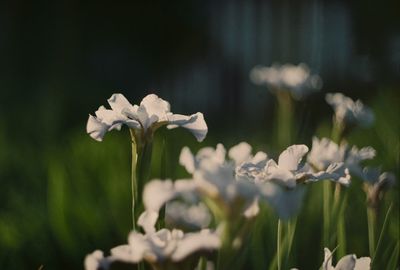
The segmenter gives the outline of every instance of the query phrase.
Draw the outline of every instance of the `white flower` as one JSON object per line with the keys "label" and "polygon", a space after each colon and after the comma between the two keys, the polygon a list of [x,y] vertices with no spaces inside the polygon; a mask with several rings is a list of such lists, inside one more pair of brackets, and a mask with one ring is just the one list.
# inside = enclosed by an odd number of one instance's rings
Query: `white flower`
{"label": "white flower", "polygon": [[322,82],[321,78],[317,75],[311,74],[309,69],[306,64],[299,64],[298,66],[290,64],[281,65],[274,64],[272,67],[257,66],[252,69],[250,73],[250,77],[253,83],[260,85],[265,85],[275,90],[283,90],[290,91],[295,98],[300,99],[307,95],[310,91],[315,90],[319,90],[322,86]]}
{"label": "white flower", "polygon": [[101,142],[106,132],[115,129],[120,130],[123,123],[132,129],[139,130],[146,136],[154,131],[161,126],[166,125],[168,129],[179,127],[185,128],[192,132],[198,141],[202,141],[206,136],[208,129],[202,113],[198,112],[189,116],[177,114],[173,114],[170,110],[170,104],[166,101],[153,94],[148,95],[141,101],[140,105],[133,105],[121,94],[113,94],[108,100],[111,109],[107,109],[103,106],[99,107],[94,116],[90,115],[87,124],[87,133],[94,139]]}
{"label": "white flower", "polygon": [[[117,246],[111,250],[112,257],[118,260],[133,263],[137,263],[144,260],[152,264],[163,263],[167,261],[174,262],[179,262],[183,260],[194,253],[206,251],[207,252],[215,250],[220,247],[220,240],[217,234],[206,229],[197,232],[189,233],[185,233],[180,230],[174,229],[171,231],[167,229],[162,229],[156,232],[154,228],[150,229],[145,226],[145,235],[137,232],[130,232],[128,239],[128,245]],[[148,218],[143,216],[148,214],[144,213],[138,218],[143,220]],[[151,223],[144,222],[148,225]]]}
{"label": "white flower", "polygon": [[211,218],[210,213],[207,207],[202,203],[198,203],[191,205],[187,203],[179,201],[172,201],[166,205],[165,218],[166,223],[170,227],[174,227],[185,228],[189,230],[200,229],[207,228],[211,222]]}
{"label": "white flower", "polygon": [[277,164],[272,158],[266,162],[253,163],[251,162],[245,162],[236,168],[236,174],[238,179],[245,180],[255,183],[261,194],[261,200],[266,201],[277,213],[280,218],[287,219],[297,213],[301,206],[301,202],[305,191],[300,183],[308,183],[326,179],[338,182],[344,184],[348,184],[350,177],[346,168],[344,168],[343,163],[336,163],[330,164],[326,170],[316,171],[312,171],[310,167],[306,165],[302,165],[301,161],[308,151],[308,147],[304,145],[292,145],[280,154]]}
{"label": "white flower", "polygon": [[368,127],[372,125],[374,121],[374,115],[372,111],[359,100],[354,101],[350,98],[346,96],[341,93],[333,93],[335,94],[328,93],[325,98],[327,103],[333,107],[335,114],[336,120],[340,123],[346,123],[352,125],[359,125],[364,127]]}
{"label": "white flower", "polygon": [[[173,182],[169,181],[153,181],[145,186],[143,194],[143,199],[146,210],[158,212],[162,205],[169,201],[178,197],[189,197],[206,198],[214,202],[218,206],[212,210],[218,209],[222,211],[216,214],[225,214],[229,215],[236,214],[243,214],[247,217],[257,214],[258,205],[256,202],[258,194],[257,188],[254,183],[235,178],[235,161],[225,160],[226,150],[222,144],[218,144],[216,148],[207,147],[199,150],[195,157],[187,147],[183,148],[181,153],[180,162],[193,177],[190,179],[184,179]],[[258,154],[257,159],[264,155]],[[256,158],[250,155],[249,158]]]}
{"label": "white flower", "polygon": [[386,172],[382,173],[380,168],[375,168],[365,167],[363,170],[363,175],[362,179],[363,179],[365,184],[364,187],[367,194],[367,200],[368,204],[372,207],[377,207],[382,197],[384,192],[385,192],[395,184],[396,179],[393,173]]}
{"label": "white flower", "polygon": [[317,137],[313,137],[312,148],[309,154],[307,159],[309,164],[316,170],[327,170],[330,165],[336,163],[344,163],[344,166],[349,169],[350,173],[360,176],[362,175],[362,171],[361,164],[364,160],[371,159],[375,156],[376,152],[372,147],[366,147],[359,149],[355,146],[351,148],[346,144],[341,144],[340,146],[335,143],[327,138],[322,138],[320,141]]}
{"label": "white flower", "polygon": [[324,261],[321,267],[322,270],[369,270],[370,268],[371,259],[368,257],[362,257],[357,259],[356,255],[352,254],[353,255],[347,255],[341,258],[334,268],[332,265],[332,255],[333,255],[329,249],[328,248],[324,248]]}
{"label": "white flower", "polygon": [[109,269],[110,265],[111,264],[113,260],[109,258],[104,258],[103,252],[99,250],[95,250],[95,251],[85,257],[84,264],[85,270],[96,270],[100,269],[104,270],[105,269]]}

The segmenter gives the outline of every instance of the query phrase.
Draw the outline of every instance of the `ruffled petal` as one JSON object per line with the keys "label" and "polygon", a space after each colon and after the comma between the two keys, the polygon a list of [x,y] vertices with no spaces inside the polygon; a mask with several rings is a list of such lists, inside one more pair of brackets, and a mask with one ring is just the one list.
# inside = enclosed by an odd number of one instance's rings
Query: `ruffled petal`
{"label": "ruffled petal", "polygon": [[91,115],[89,115],[88,121],[86,126],[86,130],[89,135],[94,139],[98,141],[102,141],[106,132],[108,131],[109,126],[103,123],[95,117]]}
{"label": "ruffled petal", "polygon": [[108,100],[108,102],[113,111],[114,111],[117,113],[121,114],[124,109],[128,109],[129,110],[133,107],[131,103],[121,94],[119,93],[114,93]]}
{"label": "ruffled petal", "polygon": [[179,241],[177,246],[171,257],[173,261],[180,261],[184,259],[188,256],[196,252],[201,251],[210,251],[215,250],[219,248],[221,244],[218,234],[212,233],[208,230],[203,230],[196,233],[189,233],[184,235],[183,239]]}
{"label": "ruffled petal", "polygon": [[170,111],[170,103],[158,97],[157,95],[153,94],[149,94],[141,101],[140,106],[145,108],[149,117],[152,117],[157,116],[158,121],[166,121],[167,119],[167,115]]}
{"label": "ruffled petal", "polygon": [[347,255],[343,257],[340,259],[335,267],[335,270],[354,270],[356,263],[356,257],[353,253],[352,255]]}
{"label": "ruffled petal", "polygon": [[279,167],[284,169],[293,171],[298,169],[298,166],[300,162],[303,157],[308,151],[308,147],[305,145],[293,145],[289,147],[284,151],[283,151],[279,157],[278,163]]}
{"label": "ruffled petal", "polygon": [[229,158],[230,158],[235,161],[236,165],[239,165],[244,162],[249,160],[251,158],[251,154],[252,148],[249,144],[245,142],[242,142],[236,145],[231,148],[230,149],[228,153]]}
{"label": "ruffled petal", "polygon": [[207,125],[204,119],[204,117],[202,113],[198,112],[198,113],[188,116],[177,114],[173,114],[169,116],[168,115],[168,120],[169,124],[166,128],[171,129],[178,127],[182,127],[188,129],[195,137],[199,142],[203,141],[207,135],[208,129]]}

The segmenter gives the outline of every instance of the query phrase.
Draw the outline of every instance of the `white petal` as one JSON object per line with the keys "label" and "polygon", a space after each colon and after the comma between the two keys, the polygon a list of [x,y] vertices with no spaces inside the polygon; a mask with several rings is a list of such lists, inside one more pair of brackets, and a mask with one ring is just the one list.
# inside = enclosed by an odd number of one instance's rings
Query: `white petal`
{"label": "white petal", "polygon": [[159,121],[166,121],[167,119],[167,113],[170,112],[170,104],[166,101],[158,97],[157,95],[153,94],[149,94],[141,101],[140,106],[145,108],[149,117],[156,116]]}
{"label": "white petal", "polygon": [[104,257],[103,252],[99,250],[95,250],[95,251],[85,257],[84,264],[85,270],[97,270],[101,268],[102,269],[108,269],[110,262],[105,258]]}
{"label": "white petal", "polygon": [[362,257],[356,260],[356,264],[354,268],[354,270],[370,270],[371,258],[367,257]]}
{"label": "white petal", "polygon": [[290,188],[294,188],[296,185],[296,179],[294,174],[290,171],[286,169],[281,168],[281,167],[276,165],[276,164],[273,160],[269,160],[266,165],[265,168],[265,172],[267,179],[271,181],[275,181]]}
{"label": "white petal", "polygon": [[147,210],[158,212],[161,207],[168,201],[175,197],[176,193],[173,182],[170,180],[153,180],[147,184],[144,188],[143,195],[143,202],[146,209]]}
{"label": "white petal", "polygon": [[158,212],[150,210],[146,210],[148,211],[143,212],[138,219],[137,224],[142,227],[146,234],[156,233],[155,232],[155,225],[157,221],[159,215]]}
{"label": "white petal", "polygon": [[195,162],[195,158],[192,153],[188,147],[183,147],[180,154],[179,160],[179,164],[185,167],[185,168],[188,173],[192,173],[194,172],[196,167]]}
{"label": "white petal", "polygon": [[335,267],[335,270],[354,270],[354,269],[356,262],[356,257],[353,253],[353,255],[347,255],[341,258]]}
{"label": "white petal", "polygon": [[[135,262],[139,262],[144,259],[143,258],[144,254],[151,250],[151,246],[147,238],[141,234],[136,232],[131,232],[128,237],[128,243],[130,247],[130,256],[132,261]],[[116,256],[118,254],[115,254],[117,250],[114,250],[114,254],[112,255]],[[125,250],[118,250],[122,252]]]}
{"label": "white petal", "polygon": [[334,270],[334,268],[332,266],[332,256],[333,254],[331,252],[328,248],[324,248],[324,261],[321,267],[322,270]]}
{"label": "white petal", "polygon": [[176,249],[172,255],[172,261],[181,261],[189,255],[198,251],[209,251],[214,250],[219,248],[221,244],[219,237],[214,233],[212,233],[207,230],[202,231],[197,233],[190,233],[186,234],[182,240],[178,244]]}
{"label": "white petal", "polygon": [[258,197],[254,199],[253,203],[245,210],[244,215],[247,218],[251,218],[257,216],[260,210],[258,199]]}
{"label": "white petal", "polygon": [[117,246],[115,247],[110,250],[112,257],[119,261],[130,263],[135,263],[139,262],[142,258],[135,257],[135,254],[133,254],[131,246],[126,244],[127,245],[123,245]]}
{"label": "white petal", "polygon": [[87,133],[94,139],[98,141],[102,141],[106,132],[108,131],[109,126],[105,124],[100,121],[95,117],[91,115],[89,115],[89,116],[86,128]]}
{"label": "white petal", "polygon": [[122,113],[123,109],[130,109],[133,107],[129,101],[121,94],[119,93],[114,93],[108,100],[108,102],[113,111],[114,111],[117,113]]}
{"label": "white petal", "polygon": [[231,148],[230,149],[228,153],[229,158],[230,158],[235,161],[236,165],[238,165],[250,159],[251,158],[251,154],[252,148],[249,144],[245,142],[242,142],[236,145]]}
{"label": "white petal", "polygon": [[304,198],[305,189],[299,185],[293,189],[287,189],[273,182],[267,181],[267,182],[259,184],[261,191],[262,196],[260,197],[264,200],[270,205],[280,218],[286,220],[297,214],[301,207],[303,196]]}
{"label": "white petal", "polygon": [[308,151],[308,147],[305,145],[293,145],[289,147],[284,151],[283,151],[279,157],[278,163],[279,167],[288,170],[297,170],[300,162],[303,157]]}
{"label": "white petal", "polygon": [[189,118],[185,118],[188,116],[174,114],[170,117],[169,122],[170,124],[166,127],[170,129],[175,128],[179,126],[188,129],[195,137],[199,142],[203,141],[207,135],[208,129],[207,125],[204,119],[204,117],[202,113],[198,112],[198,113],[191,115]]}

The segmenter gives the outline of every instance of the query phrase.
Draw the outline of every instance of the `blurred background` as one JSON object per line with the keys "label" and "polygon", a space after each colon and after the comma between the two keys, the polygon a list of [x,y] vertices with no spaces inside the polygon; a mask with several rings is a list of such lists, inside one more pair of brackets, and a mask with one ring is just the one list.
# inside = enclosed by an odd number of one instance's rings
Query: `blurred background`
{"label": "blurred background", "polygon": [[[322,89],[296,104],[296,134],[294,143],[305,143],[310,146],[312,135],[329,136],[332,110],[324,100],[325,93],[340,91],[353,98],[359,98],[374,110],[377,119],[374,127],[355,131],[349,139],[351,143],[361,146],[371,145],[378,150],[378,156],[372,163],[394,172],[399,179],[400,80],[400,2],[396,1],[272,1],[183,1],[39,1],[13,0],[0,3],[0,269],[81,269],[85,255],[97,248],[106,250],[125,241],[130,228],[130,144],[127,130],[107,134],[103,143],[94,142],[85,132],[87,118],[115,92],[123,93],[132,103],[138,103],[147,93],[155,93],[170,102],[173,112],[187,114],[203,111],[209,127],[209,136],[200,145],[185,130],[161,131],[162,140],[156,138],[156,150],[164,147],[168,152],[167,166],[162,170],[163,165],[157,151],[153,157],[153,176],[165,175],[174,179],[185,174],[178,164],[178,154],[185,144],[193,149],[221,142],[229,146],[244,140],[273,156],[281,150],[275,144],[275,97],[264,87],[252,84],[248,75],[253,66],[291,63],[306,63],[313,73],[319,73],[323,81]],[[316,269],[322,261],[322,247],[311,248],[306,244],[311,240],[320,241],[318,216],[309,216],[309,224],[317,233],[300,234],[295,248],[296,266],[302,269]],[[365,212],[349,218],[348,229],[354,235],[348,249],[360,255],[368,255],[368,247]],[[394,220],[389,227],[389,234],[398,238],[399,184],[390,194],[386,203],[394,202]],[[366,200],[363,192],[354,197],[354,209],[360,209]],[[264,265],[255,258],[252,267],[265,269]]]}

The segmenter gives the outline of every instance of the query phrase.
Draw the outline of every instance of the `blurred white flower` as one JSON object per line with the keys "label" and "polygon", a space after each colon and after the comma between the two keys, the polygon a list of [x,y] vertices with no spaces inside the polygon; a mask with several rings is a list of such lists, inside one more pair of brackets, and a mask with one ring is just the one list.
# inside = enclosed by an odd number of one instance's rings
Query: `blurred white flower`
{"label": "blurred white flower", "polygon": [[364,188],[366,192],[368,205],[372,207],[377,207],[384,193],[394,185],[396,181],[396,179],[393,173],[387,172],[381,173],[381,169],[377,168],[365,167],[363,170],[363,175],[362,179],[364,180]]}
{"label": "blurred white flower", "polygon": [[[144,260],[152,264],[162,263],[166,261],[178,262],[183,260],[187,257],[197,252],[217,250],[220,246],[220,239],[217,234],[206,229],[197,232],[189,233],[184,233],[183,231],[174,229],[171,231],[167,229],[162,229],[156,232],[154,228],[149,230],[149,227],[144,227],[146,233],[142,234],[137,232],[130,232],[128,239],[128,245],[123,245],[116,247],[111,250],[112,257],[118,260],[134,263],[137,263]],[[138,219],[147,219],[143,215]],[[150,223],[144,222],[149,225]]]}
{"label": "blurred white flower", "polygon": [[165,124],[169,129],[179,127],[185,128],[192,132],[198,141],[202,141],[206,136],[208,129],[202,113],[198,112],[189,116],[178,114],[173,114],[170,110],[170,104],[166,101],[153,94],[148,95],[141,101],[140,105],[133,105],[121,94],[113,94],[108,100],[111,109],[107,109],[103,106],[99,107],[94,116],[90,115],[86,126],[87,132],[92,138],[101,142],[106,132],[115,129],[120,130],[123,124],[134,130],[140,130],[143,136],[151,136],[154,131]]}
{"label": "blurred white flower", "polygon": [[183,228],[187,230],[195,230],[207,228],[211,221],[211,216],[209,211],[207,207],[202,203],[196,203],[191,205],[185,202],[179,201],[172,201],[166,205],[165,221],[168,227]]}
{"label": "blurred white flower", "polygon": [[156,267],[156,269],[173,269],[174,265],[178,268],[177,264],[182,263],[189,263],[194,269],[201,254],[211,252],[218,249],[222,245],[218,234],[207,229],[190,233],[184,233],[183,231],[175,229],[171,230],[163,229],[156,231],[154,227],[156,220],[152,213],[146,212],[139,217],[139,224],[145,230],[145,234],[133,231],[129,235],[127,244],[117,246],[111,249],[111,256],[103,258],[103,253],[98,250],[86,256],[85,265],[86,270],[108,269],[109,266],[115,262],[119,262],[131,264],[136,264],[142,261],[146,261]]}
{"label": "blurred white flower", "polygon": [[290,91],[294,98],[298,99],[302,98],[312,91],[319,90],[322,86],[322,81],[319,75],[311,74],[307,65],[302,63],[296,66],[291,64],[279,65],[275,64],[271,67],[257,66],[252,69],[250,73],[250,78],[252,82],[258,85],[265,85],[274,90],[281,91]]}
{"label": "blurred white flower", "polygon": [[236,168],[236,174],[238,179],[255,183],[261,194],[260,199],[267,202],[276,212],[280,218],[287,219],[297,213],[300,208],[305,189],[301,183],[308,183],[323,180],[329,180],[336,181],[343,184],[348,184],[350,177],[347,170],[344,168],[343,163],[333,163],[324,170],[318,171],[313,171],[307,164],[303,165],[301,161],[308,151],[308,147],[304,145],[292,145],[280,154],[277,164],[272,158],[265,163],[260,163],[245,162]]}
{"label": "blurred white flower", "polygon": [[314,170],[318,170],[319,171],[328,169],[328,167],[335,163],[344,163],[344,167],[349,169],[350,173],[358,176],[362,176],[362,170],[361,163],[365,160],[371,159],[375,157],[376,151],[371,147],[365,147],[358,149],[355,145],[351,148],[345,143],[341,144],[340,146],[332,141],[326,138],[318,139],[317,137],[313,137],[312,148],[307,158],[308,162]]}
{"label": "blurred white flower", "polygon": [[112,264],[113,259],[109,258],[104,258],[103,252],[99,250],[95,250],[95,251],[85,257],[84,264],[85,270],[96,270],[100,269],[104,270],[109,269],[111,262]]}
{"label": "blurred white flower", "polygon": [[374,115],[371,109],[366,106],[359,100],[354,101],[350,98],[346,96],[341,93],[328,93],[325,97],[327,103],[332,106],[335,112],[335,117],[337,122],[341,124],[359,125],[363,127],[368,127],[372,125],[374,121]]}
{"label": "blurred white flower", "polygon": [[[257,214],[258,206],[257,201],[258,191],[256,186],[252,183],[246,180],[236,179],[235,174],[235,161],[225,160],[226,150],[222,144],[218,144],[216,148],[207,147],[199,150],[195,157],[187,147],[182,148],[180,158],[180,162],[193,177],[190,179],[175,180],[175,182],[158,180],[152,181],[145,186],[143,194],[143,200],[146,210],[158,212],[162,205],[178,197],[184,197],[199,198],[215,204],[214,211],[218,209],[219,212],[214,214],[239,215],[244,214],[247,218]],[[237,148],[230,153],[235,157],[239,156],[243,157]],[[245,158],[258,159],[262,156],[267,156],[260,153],[254,157],[248,154]]]}
{"label": "blurred white flower", "polygon": [[356,255],[352,254],[353,255],[347,255],[341,258],[334,268],[332,265],[332,255],[333,255],[329,249],[328,248],[324,248],[324,261],[321,267],[322,270],[369,270],[370,268],[371,259],[368,257],[362,257],[357,259]]}
{"label": "blurred white flower", "polygon": [[262,194],[261,199],[267,202],[267,205],[271,206],[276,213],[280,219],[287,220],[298,213],[301,208],[303,199],[306,191],[305,186],[301,185],[297,185],[295,188],[289,189],[285,187],[275,183],[268,181],[259,186]]}

